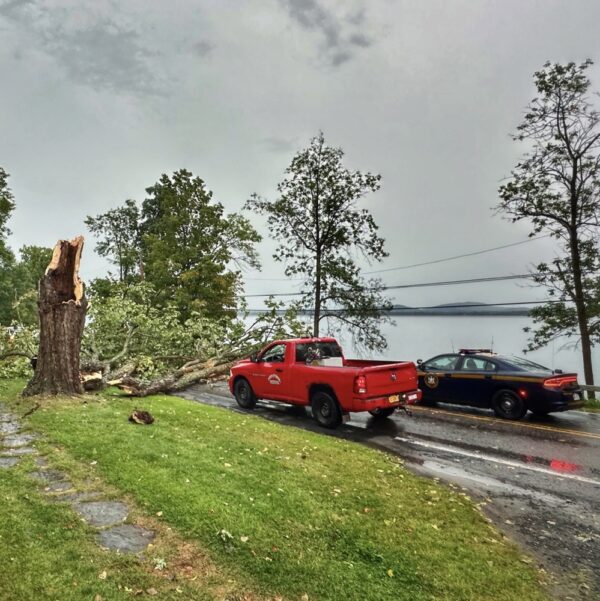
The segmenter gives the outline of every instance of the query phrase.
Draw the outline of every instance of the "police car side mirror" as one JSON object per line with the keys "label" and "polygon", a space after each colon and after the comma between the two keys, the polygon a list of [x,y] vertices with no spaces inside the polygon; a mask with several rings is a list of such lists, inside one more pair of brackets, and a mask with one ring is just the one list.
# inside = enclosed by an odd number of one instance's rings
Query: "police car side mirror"
{"label": "police car side mirror", "polygon": [[420,366],[423,364],[423,360],[421,359],[417,359],[416,364]]}

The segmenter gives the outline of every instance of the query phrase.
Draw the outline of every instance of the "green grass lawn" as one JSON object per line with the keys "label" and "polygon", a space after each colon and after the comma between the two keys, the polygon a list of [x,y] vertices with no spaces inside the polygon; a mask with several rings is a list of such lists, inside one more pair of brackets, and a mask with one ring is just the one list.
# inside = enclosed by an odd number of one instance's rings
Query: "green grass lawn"
{"label": "green grass lawn", "polygon": [[584,410],[589,412],[600,413],[600,399],[595,398],[597,399],[586,399],[583,409]]}
{"label": "green grass lawn", "polygon": [[[519,552],[488,524],[465,494],[408,473],[396,459],[353,443],[267,422],[259,418],[165,396],[134,400],[104,395],[81,400],[65,399],[46,401],[28,418],[30,426],[46,435],[62,468],[70,467],[76,477],[97,478],[136,503],[141,515],[151,516],[184,540],[196,544],[224,574],[264,598],[324,600],[534,600],[547,598],[535,571]],[[36,554],[53,556],[56,548],[69,559],[73,577],[83,581],[91,567],[79,558],[91,548],[79,524],[67,537],[61,530],[53,542],[36,544]],[[35,502],[11,505],[10,512],[24,524],[31,522],[42,528],[50,518],[60,524],[73,517],[66,508],[45,507],[34,494]],[[4,557],[0,586],[30,569],[37,559],[24,542],[10,553],[18,558],[18,565]],[[133,407],[148,410],[157,418],[152,426],[135,426],[126,420]],[[1,494],[8,493],[21,477],[0,472]],[[0,398],[10,398],[17,385],[0,384]],[[69,591],[70,578],[63,578],[57,589]],[[96,564],[89,574],[93,581],[98,568]],[[85,598],[57,595],[56,599]]]}

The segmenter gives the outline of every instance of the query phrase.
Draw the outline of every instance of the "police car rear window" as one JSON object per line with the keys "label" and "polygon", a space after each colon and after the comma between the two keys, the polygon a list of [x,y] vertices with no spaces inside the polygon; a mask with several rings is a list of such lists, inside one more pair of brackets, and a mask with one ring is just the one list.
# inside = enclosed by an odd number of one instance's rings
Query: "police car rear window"
{"label": "police car rear window", "polygon": [[514,356],[503,356],[502,359],[511,364],[519,368],[524,370],[535,371],[551,371],[550,369],[541,365],[537,364],[533,362],[520,357]]}

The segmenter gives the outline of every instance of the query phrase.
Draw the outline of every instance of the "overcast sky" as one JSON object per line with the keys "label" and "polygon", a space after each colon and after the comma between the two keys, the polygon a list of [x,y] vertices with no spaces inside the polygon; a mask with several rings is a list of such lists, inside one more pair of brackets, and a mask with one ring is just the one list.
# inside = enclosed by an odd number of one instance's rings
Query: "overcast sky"
{"label": "overcast sky", "polygon": [[[56,240],[86,233],[83,220],[133,198],[140,200],[161,174],[185,167],[203,179],[229,211],[238,211],[253,191],[270,198],[293,154],[322,129],[329,143],[344,148],[348,167],[382,173],[382,189],[366,201],[381,229],[391,256],[373,270],[405,265],[525,240],[528,226],[509,224],[493,214],[499,184],[524,150],[509,138],[534,92],[531,74],[546,61],[600,60],[600,1],[505,0],[410,0],[333,1],[315,0],[207,1],[93,0],[0,0],[0,164],[9,172],[18,207],[11,222],[13,248],[26,244],[53,245]],[[542,240],[477,257],[381,274],[389,284],[523,273],[534,262],[551,256],[551,242]],[[396,302],[415,305],[467,300],[508,301],[543,298],[545,293],[512,283],[423,289],[393,295]],[[85,279],[103,275],[107,265],[93,253],[93,240],[88,236],[82,271]],[[248,274],[248,278],[281,278],[283,268],[271,262],[272,241],[262,243],[263,272]],[[247,279],[248,293],[289,291],[293,282]],[[590,72],[596,90],[600,90],[600,70],[596,65]]]}

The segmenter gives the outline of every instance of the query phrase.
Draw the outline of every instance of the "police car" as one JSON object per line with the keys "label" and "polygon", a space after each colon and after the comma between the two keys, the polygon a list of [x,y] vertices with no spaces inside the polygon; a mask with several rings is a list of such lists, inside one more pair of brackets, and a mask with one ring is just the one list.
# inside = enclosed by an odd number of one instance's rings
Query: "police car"
{"label": "police car", "polygon": [[528,410],[538,416],[583,407],[583,399],[575,373],[563,373],[559,370],[552,370],[522,358],[497,354],[488,349],[462,349],[457,353],[438,355],[426,361],[418,360],[419,388],[423,391],[423,403],[443,402],[477,407],[492,408],[497,415],[503,418],[516,420],[524,417]]}

